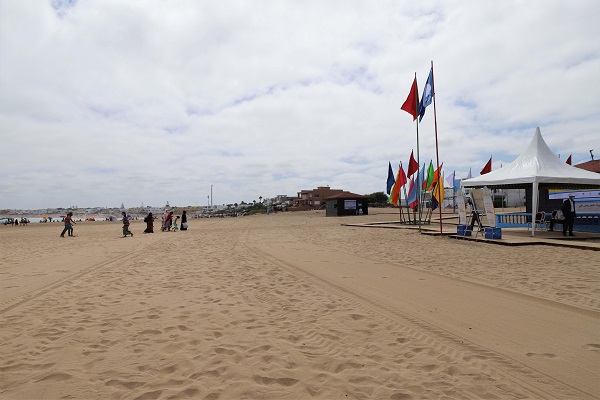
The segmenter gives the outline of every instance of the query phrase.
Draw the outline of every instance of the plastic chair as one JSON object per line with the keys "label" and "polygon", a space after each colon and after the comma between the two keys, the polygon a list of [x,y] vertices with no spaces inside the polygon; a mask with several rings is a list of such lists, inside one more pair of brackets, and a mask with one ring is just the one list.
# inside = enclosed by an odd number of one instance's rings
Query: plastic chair
{"label": "plastic chair", "polygon": [[[544,211],[540,211],[535,214],[535,219],[534,219],[536,226],[536,228],[541,230],[544,229],[548,230],[548,223],[545,219],[545,213]],[[532,224],[528,222],[528,229],[530,229]]]}
{"label": "plastic chair", "polygon": [[550,224],[549,225],[549,229],[547,230],[554,230],[554,225],[559,224],[563,225],[564,221],[563,219],[558,219],[558,210],[553,210],[551,214]]}
{"label": "plastic chair", "polygon": [[540,227],[540,229],[548,229],[548,224],[546,221],[545,216],[545,212],[543,211],[539,211],[541,212],[536,213],[536,217],[535,222],[537,224],[535,225]]}

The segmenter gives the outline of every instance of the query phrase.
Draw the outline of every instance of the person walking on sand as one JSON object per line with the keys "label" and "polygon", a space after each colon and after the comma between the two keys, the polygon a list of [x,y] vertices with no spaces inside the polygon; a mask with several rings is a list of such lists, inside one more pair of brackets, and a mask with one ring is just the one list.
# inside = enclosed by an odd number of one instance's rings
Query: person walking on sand
{"label": "person walking on sand", "polygon": [[169,213],[167,209],[166,208],[164,214],[163,212],[162,220],[161,231],[165,231],[166,229],[167,219],[169,215]]}
{"label": "person walking on sand", "polygon": [[123,237],[126,237],[129,233],[129,235],[133,236],[133,233],[129,231],[129,226],[130,224],[129,219],[125,211],[122,212],[123,228]]}
{"label": "person walking on sand", "polygon": [[166,231],[170,231],[171,229],[173,220],[172,219],[172,212],[168,212],[165,220],[164,229],[162,230]]}
{"label": "person walking on sand", "polygon": [[567,229],[569,232],[569,236],[575,236],[573,233],[573,228],[574,222],[576,215],[574,199],[576,197],[573,195],[569,195],[568,199],[564,200],[562,207],[562,211],[564,216],[563,229],[563,236],[567,236]]}
{"label": "person walking on sand", "polygon": [[73,217],[73,213],[71,211],[70,215],[71,219],[70,223],[70,227],[68,231],[68,236],[74,237],[74,230],[73,226],[75,223],[75,221],[71,218]]}
{"label": "person walking on sand", "polygon": [[64,221],[65,226],[61,234],[59,236],[64,237],[65,232],[69,231],[68,232],[68,236],[74,236],[73,234],[73,230],[72,225],[76,224],[72,221],[72,212],[69,212],[65,218]]}
{"label": "person walking on sand", "polygon": [[153,219],[152,212],[149,212],[147,216],[144,218],[144,222],[146,222],[147,226],[145,230],[144,229],[144,233],[153,233]]}
{"label": "person walking on sand", "polygon": [[183,231],[187,230],[188,226],[187,221],[187,215],[185,209],[182,213],[181,220],[181,225],[180,230]]}

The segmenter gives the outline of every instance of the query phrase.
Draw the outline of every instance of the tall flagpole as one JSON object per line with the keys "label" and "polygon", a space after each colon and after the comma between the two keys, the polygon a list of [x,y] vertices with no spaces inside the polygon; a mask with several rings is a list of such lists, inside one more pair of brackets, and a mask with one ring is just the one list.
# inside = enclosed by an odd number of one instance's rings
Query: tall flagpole
{"label": "tall flagpole", "polygon": [[[400,213],[400,222],[402,223],[404,219],[403,216],[402,210],[401,193],[400,189],[398,189],[398,197],[399,195],[398,201]],[[400,162],[400,169],[402,169],[402,162]],[[403,186],[404,188],[404,185]]]}
{"label": "tall flagpole", "polygon": [[[419,190],[418,203],[419,226],[419,231],[421,231],[421,222],[422,202],[420,197],[421,191],[420,183],[419,174],[417,174],[417,189]],[[416,125],[417,147],[417,162],[420,166],[419,140],[419,119],[417,116],[416,121]],[[417,95],[415,98],[415,102],[416,110],[418,110],[418,105],[419,101],[418,97],[418,84],[417,86]],[[416,71],[415,73],[415,83],[416,81]]]}
{"label": "tall flagpole", "polygon": [[[407,213],[409,223],[411,223],[410,214],[410,208],[408,202],[408,197],[406,189],[406,185],[404,185],[403,188],[405,195],[405,200],[407,208],[407,210],[406,215]],[[400,205],[402,208],[401,199],[400,201]],[[409,163],[410,165],[410,162]]]}
{"label": "tall flagpole", "polygon": [[[433,67],[433,61],[431,61],[432,85],[431,89],[433,94],[434,116],[435,137],[436,141],[436,156],[437,166],[438,172],[440,166],[439,161],[438,138],[437,126],[436,107],[436,103],[435,99],[436,95],[435,88],[435,81]],[[442,212],[442,206],[443,198],[439,205],[440,227],[440,233],[443,233]],[[442,193],[441,192],[438,187],[438,193]],[[439,175],[438,180],[439,182]]]}
{"label": "tall flagpole", "polygon": [[456,187],[455,182],[456,178],[455,173],[455,169],[453,172],[452,178],[453,176],[452,186],[453,192],[453,214],[456,214]]}

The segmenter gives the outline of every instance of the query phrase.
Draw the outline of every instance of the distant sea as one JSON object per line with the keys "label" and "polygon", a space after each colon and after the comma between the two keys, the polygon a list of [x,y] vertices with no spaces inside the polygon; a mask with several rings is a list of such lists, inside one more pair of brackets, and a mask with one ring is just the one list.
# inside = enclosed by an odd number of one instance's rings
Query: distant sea
{"label": "distant sea", "polygon": [[[36,217],[26,217],[30,222],[31,223],[38,223],[43,222],[44,218]],[[62,222],[63,218],[59,217],[52,217],[52,222]],[[96,221],[104,221],[106,220],[106,216],[101,216],[103,217],[94,217]],[[74,219],[75,221],[79,221],[81,219],[82,221],[86,219],[85,218],[79,218],[75,217]],[[22,217],[17,217],[18,221]],[[49,220],[48,223],[50,222]]]}

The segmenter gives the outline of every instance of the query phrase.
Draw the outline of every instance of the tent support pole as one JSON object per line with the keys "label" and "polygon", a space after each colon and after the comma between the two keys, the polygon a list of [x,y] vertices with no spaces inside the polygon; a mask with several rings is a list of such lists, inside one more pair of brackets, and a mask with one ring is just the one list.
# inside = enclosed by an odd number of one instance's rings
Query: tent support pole
{"label": "tent support pole", "polygon": [[539,197],[538,183],[535,179],[532,185],[532,219],[531,226],[532,238],[535,234],[535,230],[536,226],[535,221],[535,217],[537,213]]}

